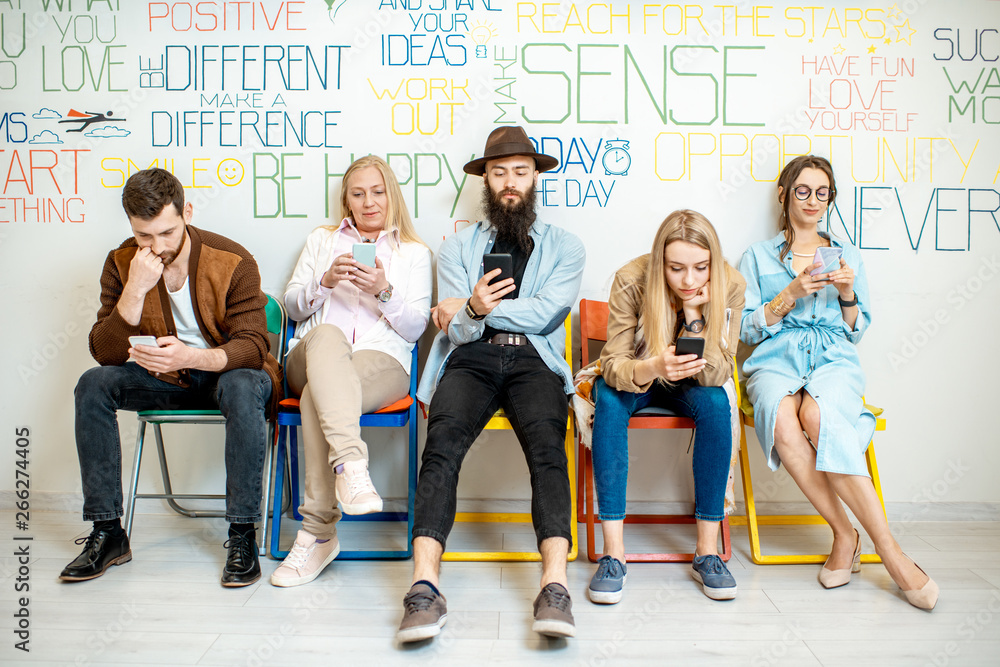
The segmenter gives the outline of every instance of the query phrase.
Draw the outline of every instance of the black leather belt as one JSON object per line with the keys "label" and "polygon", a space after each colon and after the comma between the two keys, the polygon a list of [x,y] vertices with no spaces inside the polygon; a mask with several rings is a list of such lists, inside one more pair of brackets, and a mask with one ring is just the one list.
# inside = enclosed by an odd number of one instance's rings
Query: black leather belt
{"label": "black leather belt", "polygon": [[530,344],[526,336],[522,334],[502,333],[497,333],[489,339],[489,343],[497,345],[503,345],[522,346]]}

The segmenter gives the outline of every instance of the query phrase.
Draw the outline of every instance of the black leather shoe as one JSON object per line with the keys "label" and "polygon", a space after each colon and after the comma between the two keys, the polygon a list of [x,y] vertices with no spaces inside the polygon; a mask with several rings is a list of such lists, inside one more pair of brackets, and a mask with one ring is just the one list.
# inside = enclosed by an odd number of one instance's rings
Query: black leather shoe
{"label": "black leather shoe", "polygon": [[59,579],[65,581],[80,581],[92,579],[99,577],[112,565],[120,565],[130,561],[132,557],[129,541],[126,533],[122,531],[117,536],[106,530],[95,527],[89,536],[75,540],[76,544],[85,544],[83,552],[61,571]]}
{"label": "black leather shoe", "polygon": [[252,530],[249,534],[231,534],[223,546],[228,548],[227,559],[223,571],[221,582],[224,587],[238,587],[250,585],[258,581],[261,577],[255,534]]}

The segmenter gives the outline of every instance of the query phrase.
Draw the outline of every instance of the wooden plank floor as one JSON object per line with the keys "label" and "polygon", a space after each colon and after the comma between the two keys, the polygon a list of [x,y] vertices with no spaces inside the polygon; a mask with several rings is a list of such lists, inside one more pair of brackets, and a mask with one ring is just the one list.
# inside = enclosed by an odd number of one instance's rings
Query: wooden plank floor
{"label": "wooden plank floor", "polygon": [[[908,605],[882,566],[865,565],[848,586],[826,592],[816,582],[817,566],[754,566],[750,561],[745,528],[733,528],[735,554],[729,566],[740,587],[736,601],[716,602],[704,597],[685,564],[633,564],[623,601],[615,606],[597,606],[588,601],[584,592],[595,567],[583,557],[569,566],[578,638],[568,641],[543,639],[531,632],[531,604],[537,593],[540,565],[520,563],[445,563],[441,588],[448,600],[449,620],[441,636],[430,642],[401,646],[393,640],[411,573],[411,562],[335,562],[313,584],[289,589],[272,588],[266,579],[278,563],[263,560],[264,580],[247,588],[223,589],[218,582],[224,558],[225,522],[157,514],[137,515],[133,538],[134,560],[93,581],[66,585],[56,580],[58,573],[81,549],[72,540],[90,532],[77,513],[32,513],[30,580],[31,653],[13,650],[15,564],[12,535],[6,527],[3,566],[0,663],[10,664],[69,665],[412,665],[565,665],[851,665],[1000,665],[1000,522],[911,522],[894,526],[903,548],[937,580],[943,592],[936,611],[927,614]],[[529,525],[457,525],[449,546],[458,549],[531,549],[535,539]],[[695,540],[691,527],[628,526],[626,544],[633,550],[688,550]],[[818,552],[829,548],[829,531],[824,527],[765,527],[768,548]],[[395,525],[344,524],[341,542],[354,548],[399,548],[403,533]],[[285,544],[290,541],[297,523],[286,521]]]}

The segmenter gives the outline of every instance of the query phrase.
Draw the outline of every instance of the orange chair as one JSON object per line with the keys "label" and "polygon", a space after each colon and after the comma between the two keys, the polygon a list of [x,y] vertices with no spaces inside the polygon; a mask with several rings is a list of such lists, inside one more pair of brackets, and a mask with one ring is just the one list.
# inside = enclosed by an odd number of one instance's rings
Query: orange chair
{"label": "orange chair", "polygon": [[[595,549],[595,523],[599,523],[594,511],[594,487],[592,451],[578,438],[579,479],[578,484],[578,521],[586,523],[588,556],[591,562],[597,562],[600,556]],[[606,302],[580,299],[581,365],[586,366],[589,362],[589,345],[591,341],[606,342],[609,310]],[[689,418],[680,416],[658,408],[656,416],[638,411],[629,421],[629,429],[694,429],[694,422]],[[693,524],[697,521],[693,515],[640,514],[627,516],[624,523],[647,524]],[[692,562],[694,553],[627,553],[625,562]],[[727,518],[722,521],[722,538],[723,550],[720,556],[726,562],[732,555],[729,522]]]}

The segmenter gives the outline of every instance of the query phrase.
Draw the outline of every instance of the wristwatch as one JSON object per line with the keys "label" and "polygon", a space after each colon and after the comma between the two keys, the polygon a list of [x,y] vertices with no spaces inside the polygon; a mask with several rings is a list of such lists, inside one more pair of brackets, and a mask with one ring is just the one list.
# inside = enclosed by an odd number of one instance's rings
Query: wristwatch
{"label": "wristwatch", "polygon": [[838,301],[841,307],[845,307],[844,308],[856,306],[858,303],[858,298],[856,292],[852,296],[852,301],[847,301],[843,299],[838,295]]}
{"label": "wristwatch", "polygon": [[393,288],[390,283],[387,287],[376,294],[376,297],[379,302],[384,303],[388,302],[392,296]]}
{"label": "wristwatch", "polygon": [[705,320],[703,317],[693,321],[689,324],[685,322],[681,324],[685,330],[691,333],[700,333],[704,330]]}
{"label": "wristwatch", "polygon": [[471,299],[466,301],[465,308],[465,312],[472,320],[476,321],[480,321],[484,319],[486,315],[485,314],[481,315],[476,314],[471,305]]}

